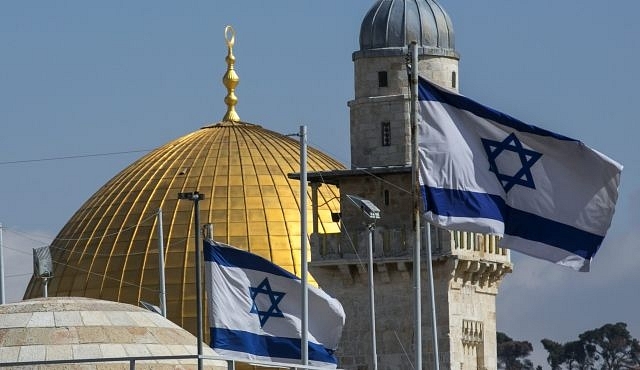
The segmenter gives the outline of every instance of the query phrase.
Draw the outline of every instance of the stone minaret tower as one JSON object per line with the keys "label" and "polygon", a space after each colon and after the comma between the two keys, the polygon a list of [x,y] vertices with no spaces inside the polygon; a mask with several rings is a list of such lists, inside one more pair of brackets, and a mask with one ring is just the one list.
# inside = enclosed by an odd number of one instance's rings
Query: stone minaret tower
{"label": "stone minaret tower", "polygon": [[349,102],[351,117],[351,157],[352,167],[364,167],[406,165],[411,165],[410,108],[409,87],[407,75],[407,47],[411,41],[417,41],[419,46],[419,74],[444,87],[457,90],[458,86],[458,63],[459,57],[454,48],[454,34],[451,21],[440,5],[430,0],[396,1],[377,1],[367,14],[362,22],[360,34],[360,50],[353,53],[355,68],[355,99]]}
{"label": "stone minaret tower", "polygon": [[[410,105],[410,91],[406,68],[408,44],[415,39],[419,46],[419,74],[449,89],[458,90],[458,56],[454,47],[454,35],[451,20],[440,5],[433,0],[378,0],[364,17],[360,32],[360,50],[353,53],[355,76],[355,97],[350,103],[351,169],[308,173],[314,195],[321,183],[339,185],[342,212],[333,216],[342,228],[339,234],[322,233],[315,225],[311,240],[312,256],[311,271],[320,285],[339,299],[345,308],[347,321],[338,355],[341,368],[357,370],[372,369],[371,328],[369,310],[367,261],[371,223],[346,195],[353,195],[370,200],[381,209],[381,217],[374,225],[373,250],[376,323],[377,369],[411,369],[415,351],[412,257],[415,239],[412,223]],[[432,253],[440,365],[443,370],[496,369],[496,297],[502,277],[512,269],[508,251],[497,247],[494,236],[442,230],[431,226]],[[432,324],[426,266],[422,265],[422,338],[423,368],[429,369],[433,367]],[[427,232],[423,225],[421,246],[425,249]],[[318,202],[312,202],[315,211]]]}

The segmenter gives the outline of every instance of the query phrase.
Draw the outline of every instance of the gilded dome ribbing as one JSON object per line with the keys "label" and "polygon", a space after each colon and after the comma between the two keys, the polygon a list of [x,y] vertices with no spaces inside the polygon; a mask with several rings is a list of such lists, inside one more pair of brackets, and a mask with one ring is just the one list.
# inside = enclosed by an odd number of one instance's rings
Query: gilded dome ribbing
{"label": "gilded dome ribbing", "polygon": [[[50,296],[81,296],[137,304],[140,300],[158,302],[158,241],[156,219],[157,209],[163,209],[167,303],[168,318],[194,333],[196,326],[196,307],[193,202],[176,200],[178,192],[197,191],[206,196],[200,203],[202,223],[211,222],[214,228],[214,239],[258,254],[294,273],[299,273],[300,241],[299,181],[287,178],[287,174],[299,172],[299,141],[255,125],[241,122],[222,122],[201,129],[170,142],[146,155],[119,173],[94,194],[70,219],[53,241],[54,278],[50,280],[48,290]],[[339,212],[338,190],[330,186],[321,186],[319,190],[319,232],[338,232],[338,224],[332,221],[331,212]],[[308,149],[308,171],[344,168],[340,163],[312,148]],[[24,298],[38,297],[41,293],[40,281],[32,278]]]}

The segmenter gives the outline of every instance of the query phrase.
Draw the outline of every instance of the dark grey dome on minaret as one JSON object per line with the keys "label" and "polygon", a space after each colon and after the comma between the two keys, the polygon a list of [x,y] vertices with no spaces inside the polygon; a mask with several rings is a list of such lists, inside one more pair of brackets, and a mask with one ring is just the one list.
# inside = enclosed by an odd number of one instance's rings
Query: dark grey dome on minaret
{"label": "dark grey dome on minaret", "polygon": [[417,41],[419,46],[433,48],[454,50],[454,33],[451,20],[440,4],[433,0],[378,0],[367,13],[361,25],[360,36],[360,50],[391,48],[399,48],[407,46],[413,40]]}

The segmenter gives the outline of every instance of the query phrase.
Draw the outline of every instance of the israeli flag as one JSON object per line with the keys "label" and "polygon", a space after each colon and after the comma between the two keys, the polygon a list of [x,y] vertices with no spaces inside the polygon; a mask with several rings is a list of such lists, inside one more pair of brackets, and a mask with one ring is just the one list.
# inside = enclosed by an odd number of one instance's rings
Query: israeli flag
{"label": "israeli flag", "polygon": [[[204,244],[205,267],[211,340],[210,345],[217,353],[242,360],[255,360],[301,364],[301,329],[302,311],[301,280],[294,275],[265,259],[251,253],[205,239]],[[336,368],[337,360],[333,354],[339,343],[345,319],[345,314],[340,303],[320,289],[308,286],[308,349],[309,365],[323,367]]]}
{"label": "israeli flag", "polygon": [[588,271],[590,262],[600,246],[611,223],[617,198],[622,166],[579,141],[528,124],[419,78],[418,129],[419,175],[426,220],[445,228],[464,231],[501,235],[500,246],[583,271]]}

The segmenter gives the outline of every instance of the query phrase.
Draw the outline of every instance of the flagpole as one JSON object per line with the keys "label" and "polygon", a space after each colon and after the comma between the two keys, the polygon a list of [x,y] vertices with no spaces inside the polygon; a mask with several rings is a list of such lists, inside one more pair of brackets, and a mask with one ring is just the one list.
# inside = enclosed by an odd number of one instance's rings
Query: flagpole
{"label": "flagpole", "polygon": [[421,245],[420,222],[420,212],[419,207],[417,169],[418,164],[417,133],[417,74],[418,66],[417,43],[413,40],[411,43],[411,71],[410,80],[411,96],[411,124],[412,146],[412,181],[413,215],[415,238],[413,264],[414,290],[414,324],[415,346],[415,369],[422,370],[422,355],[421,292],[421,262],[420,257]]}
{"label": "flagpole", "polygon": [[307,204],[307,168],[306,164],[307,160],[307,127],[301,124],[299,133],[300,141],[300,201],[301,235],[301,242],[300,246],[301,252],[301,275],[302,319],[302,324],[301,329],[302,333],[301,342],[301,359],[302,365],[308,365],[308,301],[307,278],[308,273],[307,256],[307,216],[306,212]]}
{"label": "flagpole", "polygon": [[199,201],[205,199],[205,196],[197,191],[191,192],[178,193],[178,199],[184,199],[194,201],[194,213],[195,265],[196,300],[197,332],[197,353],[198,351],[197,370],[203,370],[203,332],[202,301],[202,287],[201,280],[202,274],[201,270],[202,260],[202,256],[200,236],[200,214]]}
{"label": "flagpole", "polygon": [[203,370],[203,342],[204,338],[203,333],[202,293],[202,287],[201,278],[202,274],[201,270],[202,264],[202,257],[200,237],[199,206],[199,200],[204,198],[203,194],[202,197],[198,192],[194,192],[194,208],[195,230],[195,244],[196,264],[195,269],[196,273],[197,297],[197,333],[198,341],[197,345],[198,355],[198,370]]}
{"label": "flagpole", "polygon": [[[421,307],[420,270],[420,259],[421,239],[420,226],[421,214],[419,205],[420,203],[420,195],[418,177],[418,167],[419,159],[417,125],[418,89],[418,77],[419,73],[418,62],[418,47],[416,42],[412,40],[411,45],[411,113],[412,153],[412,182],[414,210],[415,235],[416,241],[414,251],[414,265],[415,303],[416,321],[415,325],[416,339],[416,369],[422,369]],[[432,336],[434,363],[434,370],[439,370],[439,357],[436,314],[432,264],[430,224],[426,224],[426,238],[427,246],[426,255],[427,259],[426,264],[428,277],[432,318]]]}
{"label": "flagpole", "polygon": [[166,290],[165,277],[164,254],[164,244],[163,233],[162,214],[162,210],[160,207],[157,212],[157,220],[158,242],[158,251],[159,257],[158,261],[159,265],[158,267],[159,273],[159,288],[160,286],[159,299],[160,307],[162,316],[166,318],[167,317],[166,304]]}
{"label": "flagpole", "polygon": [[4,250],[3,241],[3,227],[1,222],[0,225],[0,304],[5,304],[5,293],[4,270],[4,263],[3,248]]}

